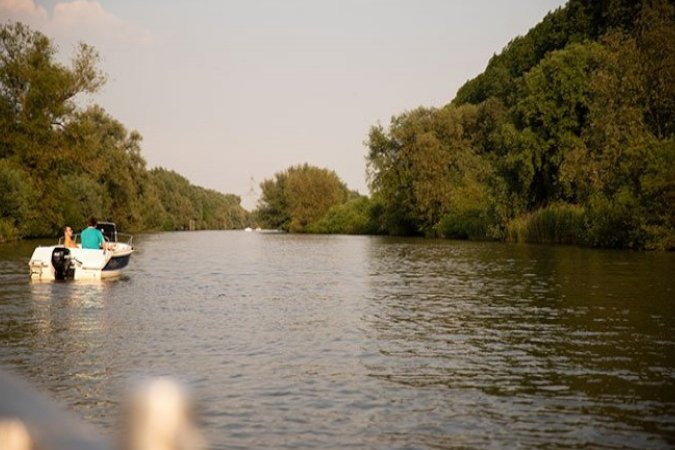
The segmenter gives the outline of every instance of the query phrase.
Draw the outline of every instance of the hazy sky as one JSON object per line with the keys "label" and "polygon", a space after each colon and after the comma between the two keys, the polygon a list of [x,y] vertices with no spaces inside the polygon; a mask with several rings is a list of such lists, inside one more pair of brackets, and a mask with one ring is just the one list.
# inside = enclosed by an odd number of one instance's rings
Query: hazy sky
{"label": "hazy sky", "polygon": [[95,45],[103,57],[102,67],[110,79],[102,92],[89,100],[98,103],[130,129],[136,129],[145,137],[142,151],[150,167],[161,166],[175,170],[189,178],[193,183],[242,196],[244,207],[251,208],[255,201],[249,194],[252,176],[256,184],[288,166],[305,162],[334,170],[351,188],[367,194],[365,175],[365,141],[369,127],[379,122],[386,125],[391,116],[419,106],[441,106],[450,101],[463,82],[481,72],[491,55],[536,24],[547,12],[566,3],[561,0],[459,1],[445,0],[258,0],[216,1],[138,0],[64,1],[51,0],[0,0],[0,21],[23,20],[56,40],[64,57],[71,55],[77,40]]}

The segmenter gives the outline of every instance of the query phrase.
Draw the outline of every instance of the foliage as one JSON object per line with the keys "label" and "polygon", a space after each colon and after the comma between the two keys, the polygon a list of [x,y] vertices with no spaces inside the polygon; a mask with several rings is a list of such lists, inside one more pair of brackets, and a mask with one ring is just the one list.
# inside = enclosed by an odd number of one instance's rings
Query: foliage
{"label": "foliage", "polygon": [[629,189],[622,189],[611,197],[600,194],[594,195],[589,203],[588,219],[588,238],[590,243],[595,246],[610,247],[643,248],[646,240],[644,224],[644,217],[641,210],[641,206],[633,194]]}
{"label": "foliage", "polygon": [[98,56],[92,47],[81,45],[69,67],[54,61],[55,50],[48,38],[19,24],[0,27],[0,239],[51,234],[65,223],[78,222],[91,213],[114,218],[126,229],[232,228],[249,223],[296,232],[401,234],[473,239],[505,239],[519,242],[578,243],[601,247],[675,249],[675,4],[672,0],[606,1],[569,0],[566,5],[550,13],[524,36],[517,37],[489,61],[485,71],[461,87],[452,103],[440,108],[419,108],[394,116],[386,127],[378,123],[368,134],[367,172],[372,198],[351,194],[334,172],[305,164],[288,168],[263,181],[261,202],[250,219],[239,205],[239,198],[194,186],[177,173],[160,168],[148,171],[140,152],[141,135],[129,131],[99,107],[77,108],[76,97],[97,91],[106,79],[97,68]]}
{"label": "foliage", "polygon": [[475,122],[477,112],[475,107],[469,105],[462,107],[449,106],[439,110],[431,108],[420,108],[393,118],[389,130],[385,131],[382,126],[373,127],[370,132],[368,143],[370,150],[368,157],[368,169],[371,189],[383,200],[383,227],[392,234],[434,234],[436,225],[462,186],[476,179],[483,180],[486,175],[486,167],[470,146],[469,126]]}
{"label": "foliage", "polygon": [[35,196],[28,175],[18,166],[7,160],[0,160],[0,242],[18,237],[21,233],[23,224],[30,218],[31,210],[29,206],[35,202]]}
{"label": "foliage", "polygon": [[[124,230],[185,229],[190,220],[194,220],[197,228],[234,228],[243,226],[247,217],[236,196],[222,194],[192,185],[177,174],[167,175],[161,170],[147,171],[140,147],[142,138],[138,132],[129,131],[97,105],[84,109],[78,106],[78,96],[94,93],[105,83],[105,77],[97,67],[99,56],[92,46],[80,44],[69,66],[57,62],[55,46],[47,37],[20,23],[0,26],[0,240],[27,237],[56,235],[66,223],[76,228],[84,225],[85,218],[94,215],[102,219],[113,219]],[[177,192],[171,191],[177,184],[181,189]],[[171,179],[181,177],[181,183]]]}
{"label": "foliage", "polygon": [[264,226],[294,232],[306,232],[310,230],[312,224],[322,218],[331,207],[346,202],[348,191],[345,185],[333,171],[304,164],[290,167],[284,171],[275,174],[274,178],[265,180],[261,184],[261,196],[256,214],[257,220]]}
{"label": "foliage", "polygon": [[475,239],[495,238],[529,242],[578,243],[607,247],[672,249],[675,241],[675,16],[675,2],[664,0],[591,2],[572,0],[551,13],[523,37],[515,38],[500,54],[493,56],[484,72],[461,87],[452,103],[442,108],[421,108],[393,117],[388,128],[378,125],[372,128],[368,140],[368,171],[371,190],[381,206],[379,221],[384,232],[395,234],[416,234]]}
{"label": "foliage", "polygon": [[315,233],[338,234],[352,234],[369,235],[378,234],[379,228],[377,221],[377,205],[370,198],[363,196],[356,196],[346,202],[332,206],[323,217],[309,226],[308,231]]}
{"label": "foliage", "polygon": [[478,104],[491,98],[497,98],[511,106],[518,100],[523,81],[523,76],[542,61],[551,52],[562,49],[570,44],[593,40],[612,30],[624,30],[631,29],[640,13],[640,2],[632,0],[589,1],[582,0],[569,0],[566,5],[546,15],[541,22],[534,27],[524,36],[517,37],[508,44],[501,53],[493,56],[490,60],[484,72],[466,83],[459,89],[453,103],[458,105],[466,103]]}
{"label": "foliage", "polygon": [[226,229],[243,228],[247,220],[246,213],[239,207],[240,197],[231,194],[225,195],[215,191],[192,185],[187,179],[175,172],[160,168],[154,168],[149,173],[149,182],[159,200],[158,211],[159,229],[169,229],[178,230],[189,229],[191,221],[194,229]]}
{"label": "foliage", "polygon": [[495,215],[493,202],[484,186],[477,183],[472,183],[468,185],[459,187],[448,206],[446,211],[438,223],[438,234],[444,237],[458,239],[485,240],[497,237],[501,235]]}

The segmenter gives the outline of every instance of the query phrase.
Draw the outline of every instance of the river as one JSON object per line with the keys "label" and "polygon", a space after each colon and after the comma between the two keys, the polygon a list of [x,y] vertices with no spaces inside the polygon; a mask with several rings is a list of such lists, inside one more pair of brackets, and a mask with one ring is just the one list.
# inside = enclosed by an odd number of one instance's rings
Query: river
{"label": "river", "polygon": [[592,250],[579,248],[373,237],[283,235],[214,231],[150,234],[136,237],[137,251],[122,279],[95,283],[30,283],[27,263],[36,241],[0,245],[0,364],[17,373],[86,420],[111,434],[121,394],[129,383],[148,376],[173,374],[190,387],[200,407],[202,428],[213,449],[320,449],[557,448],[574,447],[655,449],[675,446],[675,254]]}

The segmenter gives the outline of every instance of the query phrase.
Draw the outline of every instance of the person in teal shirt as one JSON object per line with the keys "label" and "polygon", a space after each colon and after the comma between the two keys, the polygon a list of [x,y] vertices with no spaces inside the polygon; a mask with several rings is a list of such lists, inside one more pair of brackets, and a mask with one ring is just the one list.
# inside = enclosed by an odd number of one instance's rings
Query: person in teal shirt
{"label": "person in teal shirt", "polygon": [[99,250],[105,248],[105,240],[103,235],[101,231],[96,228],[97,221],[93,216],[87,222],[88,227],[81,232],[81,249],[94,249]]}

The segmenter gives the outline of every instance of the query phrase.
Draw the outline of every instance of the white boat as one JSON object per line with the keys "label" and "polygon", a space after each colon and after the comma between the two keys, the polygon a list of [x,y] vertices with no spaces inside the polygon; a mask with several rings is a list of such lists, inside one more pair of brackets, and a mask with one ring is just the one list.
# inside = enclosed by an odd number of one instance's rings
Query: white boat
{"label": "white boat", "polygon": [[[124,268],[128,265],[130,257],[134,250],[132,236],[117,232],[115,223],[110,222],[98,222],[97,227],[103,234],[108,245],[106,250],[82,249],[80,244],[73,248],[66,248],[60,240],[58,245],[50,246],[38,246],[34,251],[29,263],[31,279],[36,280],[94,280],[119,276]],[[75,235],[76,243],[80,235]]]}

